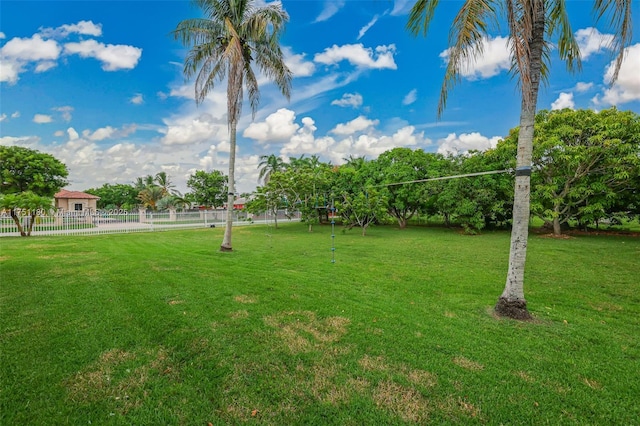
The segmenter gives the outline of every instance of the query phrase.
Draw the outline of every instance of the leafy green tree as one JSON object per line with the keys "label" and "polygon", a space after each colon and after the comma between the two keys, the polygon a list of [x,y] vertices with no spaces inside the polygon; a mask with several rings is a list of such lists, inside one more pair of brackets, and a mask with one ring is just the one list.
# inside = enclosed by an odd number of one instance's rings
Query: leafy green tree
{"label": "leafy green tree", "polygon": [[318,156],[313,156],[306,159],[303,154],[299,159],[292,158],[287,169],[283,175],[284,181],[282,185],[289,188],[289,200],[295,200],[301,215],[301,220],[305,222],[309,225],[308,231],[312,233],[313,225],[321,223],[325,220],[328,221],[328,207],[331,203],[332,183],[332,173],[333,169],[330,163],[325,163],[320,161]]}
{"label": "leafy green tree", "polygon": [[26,148],[15,146],[0,146],[0,194],[12,194],[29,191],[40,196],[51,197],[67,184],[68,171],[66,165],[61,162],[51,155]]}
{"label": "leafy green tree", "polygon": [[107,208],[115,208],[119,209],[123,208],[130,209],[137,204],[137,196],[139,192],[132,184],[108,184],[108,183],[98,188],[91,188],[83,191],[97,196],[101,198],[97,201],[97,207],[102,209]]}
{"label": "leafy green tree", "polygon": [[420,149],[413,150],[409,148],[395,148],[381,154],[373,163],[373,182],[378,185],[386,185],[388,203],[387,207],[389,215],[396,219],[401,229],[405,228],[412,217],[426,206],[428,187],[422,182],[408,183],[413,181],[425,179],[432,176],[429,169],[431,164],[438,161],[440,156],[438,154],[426,153]]}
{"label": "leafy green tree", "polygon": [[[66,166],[54,157],[48,154],[26,148],[14,146],[0,146],[0,209],[8,210],[19,231],[22,236],[30,236],[33,224],[39,212],[46,211],[52,208],[52,199],[55,193],[67,184],[68,171]],[[28,227],[25,231],[20,220],[25,216],[29,217]]]}
{"label": "leafy green tree", "polygon": [[386,187],[375,184],[376,180],[374,178],[380,171],[373,162],[362,159],[348,162],[334,169],[332,184],[333,189],[332,202],[345,228],[350,229],[356,226],[360,227],[364,237],[368,228],[373,224],[381,222],[389,218],[387,211],[389,193]]}
{"label": "leafy green tree", "polygon": [[[427,183],[428,188],[436,184],[439,188],[433,205],[449,220],[454,221],[462,226],[467,234],[474,234],[489,226],[498,227],[505,226],[510,218],[510,212],[512,208],[513,178],[508,174],[493,174],[444,180]],[[502,151],[490,150],[485,152],[474,152],[449,158],[452,168],[443,176],[461,175],[486,171],[503,170],[509,168],[510,160],[515,160],[515,156],[508,160],[504,158]]]}
{"label": "leafy green tree", "polygon": [[210,172],[206,172],[202,170],[197,170],[194,174],[190,175],[186,185],[191,189],[191,192],[187,193],[187,197],[198,205],[216,208],[224,205],[228,189],[227,186],[227,177],[221,172],[217,170]]}
{"label": "leafy green tree", "polygon": [[278,229],[278,213],[280,209],[284,208],[289,205],[288,197],[291,192],[290,185],[284,186],[283,182],[287,177],[281,172],[274,172],[268,180],[266,184],[257,188],[250,198],[245,207],[248,212],[255,214],[259,214],[267,212],[274,217],[274,227]]}
{"label": "leafy green tree", "polygon": [[[585,224],[611,217],[619,202],[625,199],[636,181],[638,166],[640,162],[640,117],[631,111],[624,112],[612,108],[595,113],[591,110],[540,111],[536,117],[533,155],[534,173],[532,177],[532,213],[551,224],[555,235],[561,235],[563,225],[572,220]],[[500,144],[515,152],[518,128],[511,130],[509,136]]]}
{"label": "leafy green tree", "polygon": [[[26,237],[30,236],[34,224],[38,216],[47,212],[52,209],[52,201],[50,197],[40,196],[31,191],[23,191],[23,192],[8,194],[0,194],[0,210],[8,210],[12,219],[16,225],[21,236]],[[28,217],[26,228],[23,225],[22,219]]]}
{"label": "leafy green tree", "polygon": [[[500,0],[492,1],[466,0],[453,22],[449,37],[452,43],[448,51],[448,60],[438,108],[439,117],[445,107],[448,93],[469,64],[469,59],[482,55],[486,37],[491,23],[497,22],[499,9],[506,11],[506,19],[509,29],[509,46],[511,50],[512,71],[517,76],[521,91],[520,129],[518,143],[509,265],[504,291],[498,300],[495,309],[499,315],[520,319],[531,319],[524,295],[524,277],[530,210],[530,185],[535,115],[540,81],[546,77],[549,69],[547,61],[552,46],[550,38],[557,34],[559,38],[556,44],[560,58],[566,61],[569,71],[580,67],[580,51],[570,26],[564,0]],[[614,27],[614,48],[617,58],[612,77],[612,82],[616,80],[624,57],[624,48],[631,40],[631,0],[594,0],[594,9],[598,18],[608,14]],[[412,8],[407,25],[408,30],[415,35],[426,32],[435,15],[439,0],[418,0]]]}
{"label": "leafy green tree", "polygon": [[[217,81],[227,81],[227,110],[230,139],[230,148],[228,181],[229,191],[227,205],[234,206],[237,124],[241,114],[244,89],[246,87],[253,116],[257,111],[259,99],[258,81],[251,64],[257,64],[261,72],[274,81],[285,97],[289,98],[292,76],[291,72],[285,64],[279,42],[279,38],[288,19],[287,13],[283,10],[280,2],[265,4],[252,0],[194,0],[193,3],[200,8],[205,17],[181,21],[173,33],[175,37],[191,49],[184,62],[184,75],[189,78],[196,74],[195,89],[196,102],[201,103],[212,89]],[[233,216],[228,214],[221,250],[232,251],[232,224]]]}

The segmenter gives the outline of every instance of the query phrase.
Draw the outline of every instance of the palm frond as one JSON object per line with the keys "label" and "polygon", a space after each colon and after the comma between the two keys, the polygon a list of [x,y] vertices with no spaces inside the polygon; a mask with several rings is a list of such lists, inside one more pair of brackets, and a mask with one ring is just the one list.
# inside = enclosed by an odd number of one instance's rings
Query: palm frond
{"label": "palm frond", "polygon": [[408,22],[406,27],[412,35],[417,36],[421,33],[426,36],[429,26],[433,19],[439,0],[418,0],[411,9]]}
{"label": "palm frond", "polygon": [[460,81],[460,74],[464,71],[464,67],[469,66],[470,62],[483,53],[483,42],[488,32],[488,25],[497,18],[492,0],[466,0],[453,22],[449,36],[449,43],[451,47],[448,49],[449,57],[445,73],[443,84],[441,88],[437,114],[440,118],[446,105],[448,94],[452,87]]}
{"label": "palm frond", "polygon": [[614,32],[614,38],[611,47],[616,56],[615,63],[610,84],[613,84],[617,79],[624,59],[625,49],[630,43],[632,39],[632,23],[631,10],[632,0],[595,0],[594,6],[594,10],[598,22],[601,18],[609,13],[609,23]]}
{"label": "palm frond", "polygon": [[551,36],[558,32],[558,49],[560,58],[565,62],[569,71],[580,71],[582,67],[579,47],[572,30],[567,12],[566,4],[566,0],[552,0],[550,6],[547,30],[548,35]]}

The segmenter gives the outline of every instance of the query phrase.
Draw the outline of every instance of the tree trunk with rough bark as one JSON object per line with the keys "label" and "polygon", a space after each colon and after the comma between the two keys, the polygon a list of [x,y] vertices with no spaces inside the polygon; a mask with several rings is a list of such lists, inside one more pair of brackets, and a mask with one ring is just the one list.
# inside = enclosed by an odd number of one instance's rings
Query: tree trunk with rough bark
{"label": "tree trunk with rough bark", "polygon": [[233,208],[235,200],[235,180],[234,176],[235,168],[236,146],[236,135],[237,123],[234,119],[230,124],[230,143],[229,164],[228,187],[227,212],[226,223],[223,241],[220,247],[220,251],[232,251],[232,242]]}
{"label": "tree trunk with rough bark", "polygon": [[[495,310],[498,315],[520,320],[527,320],[532,318],[527,308],[527,304],[524,295],[524,277],[530,213],[530,180],[532,160],[534,129],[537,99],[542,67],[542,56],[544,44],[545,17],[544,0],[537,0],[532,3],[537,6],[533,18],[533,25],[531,35],[529,57],[526,62],[528,69],[520,70],[521,73],[528,72],[529,84],[522,83],[523,89],[517,152],[512,226],[508,272],[504,291],[496,303]],[[523,81],[528,78],[523,75]],[[530,91],[526,91],[527,86]]]}

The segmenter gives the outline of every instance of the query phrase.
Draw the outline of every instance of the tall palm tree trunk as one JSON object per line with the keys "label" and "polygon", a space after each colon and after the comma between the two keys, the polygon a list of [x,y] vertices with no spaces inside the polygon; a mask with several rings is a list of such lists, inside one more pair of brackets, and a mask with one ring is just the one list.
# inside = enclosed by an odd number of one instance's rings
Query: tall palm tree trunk
{"label": "tall palm tree trunk", "polygon": [[220,251],[232,251],[232,241],[231,241],[233,221],[233,208],[235,200],[235,176],[236,138],[237,120],[232,120],[230,124],[230,144],[229,163],[228,186],[227,213],[225,230],[224,234],[223,241],[220,247]]}
{"label": "tall palm tree trunk", "polygon": [[504,290],[497,302],[495,310],[499,315],[511,318],[524,320],[531,319],[524,296],[524,277],[530,213],[530,185],[535,117],[539,86],[543,62],[542,58],[544,46],[545,18],[544,0],[532,1],[536,8],[533,12],[533,19],[531,37],[529,44],[528,58],[524,63],[526,69],[521,69],[523,94],[522,99],[517,151],[513,214],[508,272]]}

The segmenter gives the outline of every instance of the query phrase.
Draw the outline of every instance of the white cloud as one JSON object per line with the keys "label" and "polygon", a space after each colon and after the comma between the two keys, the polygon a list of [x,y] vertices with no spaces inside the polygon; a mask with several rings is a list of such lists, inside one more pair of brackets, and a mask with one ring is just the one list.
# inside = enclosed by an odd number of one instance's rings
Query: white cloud
{"label": "white cloud", "polygon": [[0,32],[0,39],[5,39],[6,37],[5,33],[4,32]]}
{"label": "white cloud", "polygon": [[53,61],[44,61],[42,62],[41,62],[36,65],[35,72],[38,73],[44,72],[57,66],[57,63]]}
{"label": "white cloud", "polygon": [[417,89],[413,89],[405,96],[402,102],[403,105],[409,105],[414,103],[417,99]]}
{"label": "white cloud", "polygon": [[342,107],[350,107],[357,108],[361,106],[363,102],[362,94],[357,93],[346,93],[339,99],[333,100],[330,105],[334,105]]}
{"label": "white cloud", "polygon": [[305,60],[305,54],[294,54],[290,48],[287,47],[283,48],[283,53],[284,61],[287,66],[295,77],[307,77],[313,75],[315,68],[315,64],[311,61]]}
{"label": "white cloud", "polygon": [[71,114],[74,110],[74,108],[70,106],[63,106],[59,107],[55,107],[51,109],[53,110],[61,113],[63,120],[67,122],[71,121],[72,118],[72,114]]}
{"label": "white cloud", "polygon": [[49,38],[64,38],[73,33],[84,35],[96,36],[97,37],[102,35],[102,24],[95,24],[91,21],[86,21],[82,20],[75,24],[66,24],[56,28],[40,28],[40,34]]}
{"label": "white cloud", "polygon": [[61,49],[54,40],[45,40],[37,34],[29,38],[14,38],[8,41],[0,50],[0,82],[6,82],[13,84],[17,82],[19,78],[19,74],[25,71],[26,65],[30,62],[36,62],[36,71],[41,72],[45,71],[55,66],[55,61],[59,57]]}
{"label": "white cloud", "polygon": [[575,109],[575,103],[573,97],[573,93],[569,93],[561,92],[558,97],[551,105],[551,110],[559,110],[567,108],[571,109]]}
{"label": "white cloud", "polygon": [[10,84],[14,84],[18,81],[18,77],[21,72],[23,72],[23,68],[21,64],[15,61],[8,58],[0,58],[0,82],[6,82]]}
{"label": "white cloud", "polygon": [[110,126],[105,126],[107,127],[100,128],[94,131],[92,134],[90,130],[84,130],[82,133],[83,137],[93,141],[100,141],[111,137],[115,133],[116,129]]}
{"label": "white cloud", "polygon": [[394,44],[383,46],[378,46],[374,49],[366,48],[361,44],[349,44],[341,46],[334,45],[323,52],[315,55],[314,60],[316,62],[328,65],[333,65],[345,60],[351,64],[360,68],[371,69],[398,69],[394,61],[394,56],[396,49]]}
{"label": "white cloud", "polygon": [[338,124],[331,132],[337,135],[351,135],[355,133],[363,131],[376,126],[379,122],[379,120],[370,120],[363,116],[360,116],[344,124],[342,123]]}
{"label": "white cloud", "polygon": [[59,131],[54,132],[54,136],[56,137],[60,137],[64,136],[65,132],[61,130],[57,130]]}
{"label": "white cloud", "polygon": [[360,40],[373,25],[378,21],[379,17],[380,16],[376,15],[371,19],[371,21],[361,28],[358,35],[357,40]]}
{"label": "white cloud", "polygon": [[35,114],[32,120],[35,123],[40,124],[47,123],[51,123],[53,120],[51,116],[50,115],[40,114]]}
{"label": "white cloud", "polygon": [[[466,62],[462,62],[460,75],[470,80],[483,79],[489,78],[499,74],[500,72],[509,70],[511,66],[510,52],[508,45],[508,38],[499,36],[494,38],[483,38],[483,55],[476,58],[471,58]],[[450,49],[447,49],[438,55],[446,62],[449,60]]]}
{"label": "white cloud", "polygon": [[29,38],[14,38],[7,42],[1,49],[2,56],[21,61],[31,61],[56,60],[60,54],[60,48],[55,40],[44,40],[40,35],[36,34]]}
{"label": "white cloud", "polygon": [[133,96],[133,97],[129,99],[129,102],[136,105],[140,105],[144,103],[144,99],[142,94],[138,93]]}
{"label": "white cloud", "polygon": [[106,71],[112,71],[135,68],[142,54],[142,49],[128,45],[117,45],[100,43],[92,39],[79,42],[65,43],[64,48],[65,54],[77,54],[84,58],[90,57],[97,59],[102,62],[102,69]]}
{"label": "white cloud", "polygon": [[36,136],[12,137],[14,136],[2,136],[0,139],[0,145],[5,146],[14,146],[32,147],[36,147],[39,142],[40,142],[40,138]]}
{"label": "white cloud", "polygon": [[269,142],[279,142],[287,140],[293,136],[300,126],[295,123],[295,113],[285,108],[282,108],[266,117],[265,121],[250,124],[243,133],[243,136],[256,140],[262,143]]}
{"label": "white cloud", "polygon": [[[629,102],[636,101],[640,101],[640,71],[640,42],[625,49],[625,59],[620,69],[618,79],[613,85],[605,90],[601,102],[612,105],[618,105]],[[615,61],[612,61],[608,66],[605,73],[605,83],[609,84],[613,76],[613,72],[615,67]]]}
{"label": "white cloud", "polygon": [[6,113],[2,113],[0,116],[0,122],[2,122],[6,120],[13,119],[20,117],[20,112],[18,111],[13,112],[9,117]]}
{"label": "white cloud", "polygon": [[83,138],[87,139],[91,141],[101,141],[107,139],[118,139],[126,137],[133,133],[137,130],[137,126],[134,124],[126,125],[119,129],[111,126],[107,126],[97,129],[92,132],[88,129],[84,130],[82,133]]}
{"label": "white cloud", "polygon": [[408,14],[412,7],[415,2],[412,0],[395,0],[394,2],[394,6],[390,14],[393,16],[398,16]]}
{"label": "white cloud", "polygon": [[321,22],[325,21],[329,19],[337,13],[345,4],[345,0],[325,0],[324,4],[323,9],[314,22]]}
{"label": "white cloud", "polygon": [[477,132],[467,134],[467,133],[460,134],[459,136],[454,133],[449,134],[446,138],[438,140],[438,144],[439,146],[437,152],[443,154],[463,154],[473,150],[483,151],[495,147],[502,138],[497,136],[490,138],[484,136]]}
{"label": "white cloud", "polygon": [[591,82],[586,83],[584,82],[578,82],[575,87],[574,90],[580,93],[581,93],[585,92],[589,90],[593,87],[593,83]]}
{"label": "white cloud", "polygon": [[137,65],[142,53],[142,49],[126,45],[116,45],[100,43],[93,39],[64,44],[64,50],[54,38],[62,39],[73,33],[84,35],[97,36],[102,35],[102,26],[89,21],[81,21],[76,24],[64,25],[57,28],[41,28],[40,32],[28,38],[14,37],[0,48],[0,82],[15,84],[19,79],[20,74],[26,71],[31,63],[35,66],[33,70],[37,73],[45,72],[57,66],[57,62],[62,52],[66,54],[77,54],[84,58],[89,57],[95,58],[102,62],[102,68],[106,71],[113,71],[123,69],[132,69]]}
{"label": "white cloud", "polygon": [[158,91],[156,94],[157,97],[161,100],[165,100],[167,99],[169,95],[161,91]]}
{"label": "white cloud", "polygon": [[70,141],[73,141],[79,138],[79,135],[72,126],[67,129],[67,133]]}
{"label": "white cloud", "polygon": [[206,113],[197,116],[186,115],[164,120],[167,129],[160,130],[164,135],[161,139],[162,145],[185,145],[209,142],[220,134],[225,134],[227,127],[226,123],[216,122],[210,114]]}
{"label": "white cloud", "polygon": [[599,53],[603,50],[610,49],[614,39],[614,35],[600,33],[596,28],[590,27],[589,28],[581,29],[575,32],[575,37],[580,49],[581,57],[583,60],[587,60],[593,53]]}

